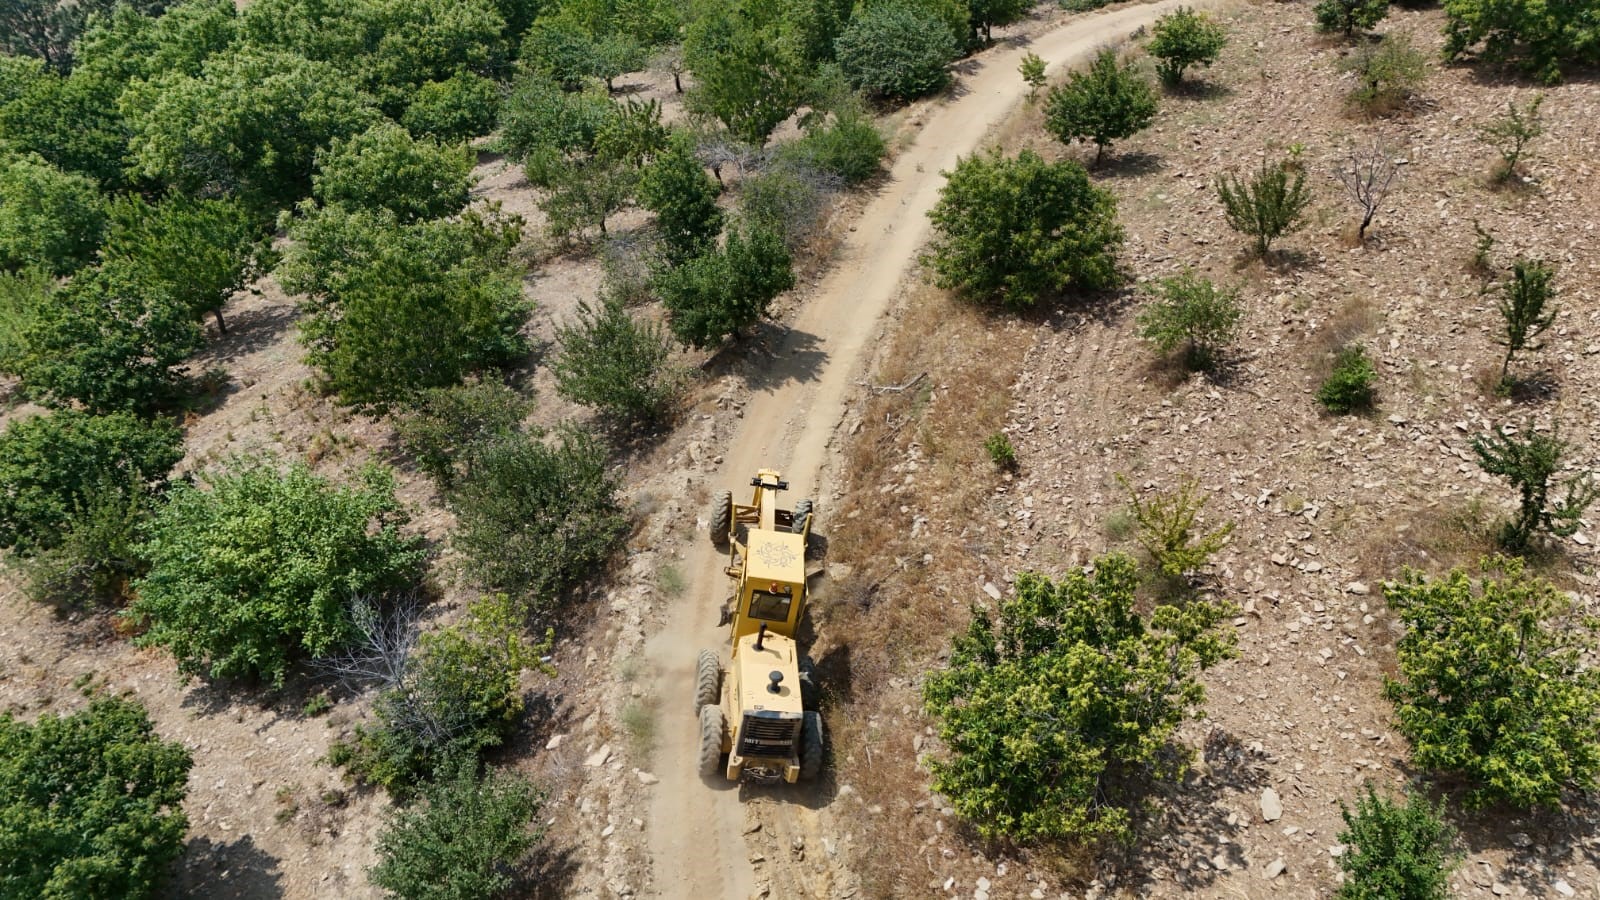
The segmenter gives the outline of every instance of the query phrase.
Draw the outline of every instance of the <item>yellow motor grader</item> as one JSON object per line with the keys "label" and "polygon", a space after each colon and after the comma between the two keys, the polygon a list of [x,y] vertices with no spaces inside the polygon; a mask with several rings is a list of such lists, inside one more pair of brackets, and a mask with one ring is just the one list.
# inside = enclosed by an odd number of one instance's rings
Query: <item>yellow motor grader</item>
{"label": "yellow motor grader", "polygon": [[809,662],[800,652],[796,638],[806,607],[806,550],[812,516],[812,502],[803,499],[787,510],[778,508],[778,494],[788,488],[778,471],[763,469],[750,481],[755,493],[750,504],[735,504],[730,491],[716,496],[711,519],[712,540],[729,548],[730,562],[725,571],[737,583],[731,609],[731,661],[724,670],[718,650],[702,650],[698,656],[695,699],[700,729],[699,769],[709,779],[721,772],[729,781],[793,782],[816,778],[823,761],[823,725],[814,694]]}

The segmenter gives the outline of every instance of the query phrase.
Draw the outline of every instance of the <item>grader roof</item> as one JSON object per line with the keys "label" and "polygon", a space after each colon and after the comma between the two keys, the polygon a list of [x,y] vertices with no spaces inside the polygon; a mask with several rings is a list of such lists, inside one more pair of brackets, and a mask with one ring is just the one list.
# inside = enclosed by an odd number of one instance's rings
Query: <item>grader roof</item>
{"label": "grader roof", "polygon": [[765,580],[792,584],[803,583],[805,579],[804,536],[791,533],[752,529],[749,533],[749,541],[746,571],[748,579],[758,585]]}

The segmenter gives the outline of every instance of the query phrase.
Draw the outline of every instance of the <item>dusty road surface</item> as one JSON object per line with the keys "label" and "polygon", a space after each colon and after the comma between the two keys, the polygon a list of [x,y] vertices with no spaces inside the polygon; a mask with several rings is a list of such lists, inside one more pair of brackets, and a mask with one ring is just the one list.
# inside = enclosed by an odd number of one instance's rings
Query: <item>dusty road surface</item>
{"label": "dusty road surface", "polygon": [[[822,479],[836,428],[846,410],[846,398],[869,355],[867,344],[929,233],[928,215],[945,180],[940,173],[974,151],[1027,93],[1017,66],[1030,50],[1046,60],[1052,72],[1081,62],[1101,46],[1121,40],[1181,4],[1168,0],[1071,20],[1026,45],[989,53],[958,83],[957,97],[930,111],[914,143],[896,158],[887,183],[869,204],[839,250],[834,267],[808,299],[776,350],[762,389],[753,391],[713,485],[743,494],[750,476],[761,467],[780,467],[793,489],[786,500],[826,496]],[[724,648],[726,634],[717,625],[720,603],[729,593],[723,558],[703,539],[685,555],[686,587],[647,646],[654,681],[663,699],[663,722],[652,768],[661,781],[653,792],[647,832],[654,895],[697,900],[749,898],[758,888],[746,841],[745,792],[727,783],[704,783],[696,773],[698,731],[691,707],[695,655],[700,647]],[[817,821],[826,813],[796,785],[794,802],[777,805],[782,821],[762,822],[763,828],[801,837],[814,852],[822,852]],[[773,896],[827,896],[830,887],[794,873],[770,870],[786,863],[769,859],[762,878]],[[819,517],[825,529],[829,510],[820,502]]]}

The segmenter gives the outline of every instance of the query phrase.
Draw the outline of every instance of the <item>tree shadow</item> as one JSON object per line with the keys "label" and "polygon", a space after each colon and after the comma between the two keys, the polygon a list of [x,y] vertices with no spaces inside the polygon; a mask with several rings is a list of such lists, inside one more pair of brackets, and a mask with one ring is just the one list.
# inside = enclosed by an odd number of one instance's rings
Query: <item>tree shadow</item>
{"label": "tree shadow", "polygon": [[815,381],[829,357],[817,335],[772,323],[763,322],[746,344],[747,351],[739,366],[747,384],[753,391],[772,391],[789,384]]}
{"label": "tree shadow", "polygon": [[190,839],[177,863],[177,871],[163,896],[170,898],[205,898],[209,900],[266,900],[285,896],[278,860],[257,847],[251,836],[245,835],[229,843],[219,843],[205,836]]}
{"label": "tree shadow", "polygon": [[521,865],[516,887],[510,895],[534,900],[558,900],[572,895],[574,881],[580,866],[573,847],[565,845],[558,846],[546,840],[537,845],[525,862]]}
{"label": "tree shadow", "polygon": [[1517,376],[1508,376],[1499,386],[1499,392],[1517,404],[1533,406],[1549,402],[1558,398],[1560,394],[1560,385],[1554,372],[1547,369],[1542,369],[1525,375]]}
{"label": "tree shadow", "polygon": [[211,336],[205,355],[214,363],[233,362],[248,354],[260,351],[278,342],[284,333],[298,318],[297,306],[291,303],[258,306],[244,310],[227,318],[227,332],[215,333],[213,320],[209,320],[206,330]]}
{"label": "tree shadow", "polygon": [[1108,155],[1099,163],[1091,167],[1091,173],[1106,178],[1131,178],[1154,174],[1163,170],[1165,165],[1161,157],[1144,151],[1132,151]]}
{"label": "tree shadow", "polygon": [[1534,896],[1554,896],[1553,885],[1560,871],[1579,861],[1600,869],[1600,848],[1595,847],[1592,837],[1600,828],[1600,807],[1594,799],[1579,796],[1558,809],[1536,808],[1530,811],[1500,806],[1468,811],[1458,803],[1452,803],[1449,817],[1462,842],[1473,856],[1496,851],[1504,854],[1505,863],[1495,869],[1494,878]]}
{"label": "tree shadow", "polygon": [[1236,93],[1233,88],[1220,82],[1210,80],[1194,79],[1183,81],[1176,85],[1165,86],[1165,93],[1171,98],[1199,102],[1230,99]]}

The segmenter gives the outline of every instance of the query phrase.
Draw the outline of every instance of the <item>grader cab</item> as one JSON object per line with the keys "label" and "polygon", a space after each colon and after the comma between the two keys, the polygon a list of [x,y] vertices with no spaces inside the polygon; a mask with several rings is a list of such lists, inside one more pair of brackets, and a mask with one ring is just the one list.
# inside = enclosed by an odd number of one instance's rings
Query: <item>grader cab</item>
{"label": "grader cab", "polygon": [[730,491],[717,494],[712,512],[712,539],[729,548],[730,562],[725,571],[737,584],[730,611],[731,663],[724,669],[718,650],[702,650],[697,661],[696,706],[700,727],[699,766],[702,776],[763,782],[811,780],[821,771],[824,733],[812,686],[809,661],[800,652],[796,638],[806,605],[806,549],[812,515],[812,502],[803,499],[787,510],[778,508],[778,494],[789,487],[776,470],[762,470],[750,481],[755,493],[750,504],[735,504]]}

